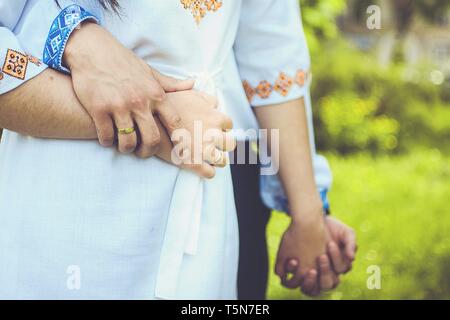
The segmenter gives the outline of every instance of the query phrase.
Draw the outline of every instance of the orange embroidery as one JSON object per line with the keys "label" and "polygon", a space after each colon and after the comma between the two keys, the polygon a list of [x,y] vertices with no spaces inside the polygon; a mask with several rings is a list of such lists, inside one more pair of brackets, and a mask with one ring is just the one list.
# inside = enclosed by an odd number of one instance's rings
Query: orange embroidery
{"label": "orange embroidery", "polygon": [[290,77],[285,72],[281,72],[274,85],[269,82],[265,80],[261,81],[256,88],[252,87],[250,83],[246,80],[243,81],[243,86],[247,97],[250,103],[256,94],[262,99],[268,99],[271,95],[274,90],[284,97],[288,95],[294,85],[298,85],[300,87],[304,86],[309,76],[309,72],[302,70],[298,70],[294,78]]}
{"label": "orange embroidery", "polygon": [[190,10],[198,25],[206,15],[209,10],[215,12],[219,10],[223,5],[222,0],[180,0],[182,5],[183,5],[184,9]]}
{"label": "orange embroidery", "polygon": [[294,82],[291,78],[284,73],[282,71],[279,76],[275,83],[274,90],[281,94],[283,96],[287,96]]}
{"label": "orange embroidery", "polygon": [[2,72],[0,72],[0,80],[4,79],[2,78],[4,77]]}
{"label": "orange embroidery", "polygon": [[251,101],[256,93],[254,88],[250,85],[248,81],[244,81],[243,84],[244,89],[248,100]]}
{"label": "orange embroidery", "polygon": [[263,99],[267,99],[271,94],[273,90],[273,86],[267,81],[264,80],[260,82],[256,89],[256,93]]}
{"label": "orange embroidery", "polygon": [[31,55],[27,55],[29,61],[39,67],[40,65],[41,67],[42,62],[37,58]]}
{"label": "orange embroidery", "polygon": [[4,65],[2,70],[4,73],[21,80],[25,79],[28,62],[28,57],[25,55],[11,49],[8,49]]}
{"label": "orange embroidery", "polygon": [[301,70],[298,70],[296,76],[296,82],[299,86],[303,86],[305,83],[307,77],[307,73],[305,71]]}

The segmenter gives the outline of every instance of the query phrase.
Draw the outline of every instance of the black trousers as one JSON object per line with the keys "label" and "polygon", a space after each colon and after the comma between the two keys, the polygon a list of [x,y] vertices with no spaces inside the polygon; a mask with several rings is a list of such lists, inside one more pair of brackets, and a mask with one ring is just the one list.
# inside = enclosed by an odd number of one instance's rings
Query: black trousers
{"label": "black trousers", "polygon": [[[262,300],[266,298],[266,292],[268,281],[269,266],[266,233],[267,224],[270,218],[271,211],[262,202],[259,192],[259,174],[260,170],[259,165],[249,164],[247,160],[245,164],[235,164],[231,165],[234,189],[235,200],[239,226],[240,246],[238,280],[238,298],[241,300]],[[246,151],[250,150],[246,142]]]}

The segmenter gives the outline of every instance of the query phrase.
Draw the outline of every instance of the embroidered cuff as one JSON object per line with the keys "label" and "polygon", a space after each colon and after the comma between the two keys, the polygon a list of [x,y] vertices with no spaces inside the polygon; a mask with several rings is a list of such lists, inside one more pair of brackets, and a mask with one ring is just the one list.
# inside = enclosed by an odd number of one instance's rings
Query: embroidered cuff
{"label": "embroidered cuff", "polygon": [[311,74],[308,70],[299,69],[292,75],[285,72],[280,72],[279,77],[272,82],[266,80],[262,80],[258,83],[253,84],[246,80],[243,81],[243,86],[248,100],[251,105],[255,106],[280,103],[291,97],[296,97],[303,94],[305,88],[307,88],[311,78]]}
{"label": "embroidered cuff", "polygon": [[62,59],[67,42],[73,31],[85,20],[92,20],[99,24],[99,19],[95,16],[87,11],[83,8],[77,5],[72,5],[62,10],[58,17],[53,22],[48,35],[45,45],[43,56],[44,63],[54,69],[68,73],[70,73],[70,71],[62,65]]}

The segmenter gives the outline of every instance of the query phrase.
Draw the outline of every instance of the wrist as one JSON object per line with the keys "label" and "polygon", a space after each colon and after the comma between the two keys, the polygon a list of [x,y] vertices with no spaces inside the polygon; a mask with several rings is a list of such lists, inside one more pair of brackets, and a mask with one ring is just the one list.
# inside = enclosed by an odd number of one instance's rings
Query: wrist
{"label": "wrist", "polygon": [[320,198],[315,194],[310,197],[292,205],[291,210],[291,215],[293,222],[298,223],[296,222],[303,223],[313,223],[323,219],[323,204]]}
{"label": "wrist", "polygon": [[89,21],[83,21],[77,29],[73,31],[68,41],[63,55],[62,62],[65,67],[72,71],[75,67],[80,65],[80,62],[84,61],[86,55],[82,48],[89,48],[89,45],[87,45],[86,36],[91,32],[98,26],[96,23]]}

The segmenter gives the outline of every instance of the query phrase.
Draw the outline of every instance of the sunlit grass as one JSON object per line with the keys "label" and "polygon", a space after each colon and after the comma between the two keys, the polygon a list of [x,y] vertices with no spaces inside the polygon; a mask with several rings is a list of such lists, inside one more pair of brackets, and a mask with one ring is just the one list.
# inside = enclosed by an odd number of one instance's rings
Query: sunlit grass
{"label": "sunlit grass", "polygon": [[[331,195],[333,214],[355,228],[358,236],[359,251],[353,271],[344,277],[341,285],[336,291],[321,298],[332,299],[420,299],[425,298],[450,299],[450,211],[448,203],[450,196],[450,157],[442,155],[438,150],[414,151],[409,156],[373,158],[367,155],[345,157],[329,155],[334,174],[335,181]],[[281,235],[290,220],[284,215],[276,212],[271,220],[268,233],[272,265]],[[271,273],[269,293],[269,299],[305,299],[298,291],[288,290],[280,286],[278,278]],[[367,268],[371,265],[378,265],[381,269],[381,290],[368,290],[366,283],[368,277]]]}

